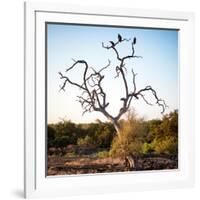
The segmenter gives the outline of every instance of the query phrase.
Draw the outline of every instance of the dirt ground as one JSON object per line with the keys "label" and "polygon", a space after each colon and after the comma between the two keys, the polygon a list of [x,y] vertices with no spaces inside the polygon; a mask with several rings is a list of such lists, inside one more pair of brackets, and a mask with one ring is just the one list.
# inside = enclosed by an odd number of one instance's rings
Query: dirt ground
{"label": "dirt ground", "polygon": [[124,161],[124,159],[120,158],[112,158],[110,157],[106,158],[90,157],[92,156],[67,157],[63,156],[51,155],[52,156],[48,156],[48,175],[63,175],[80,174],[103,173],[116,172],[133,171],[154,170],[173,169],[177,169],[178,167],[178,161],[177,157],[156,156],[140,157],[137,159],[138,163],[137,168],[131,169],[127,167]]}

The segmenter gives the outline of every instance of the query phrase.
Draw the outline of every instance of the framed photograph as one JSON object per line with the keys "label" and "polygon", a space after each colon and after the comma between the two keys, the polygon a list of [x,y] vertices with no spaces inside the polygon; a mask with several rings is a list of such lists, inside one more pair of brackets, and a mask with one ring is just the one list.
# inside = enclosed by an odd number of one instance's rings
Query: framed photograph
{"label": "framed photograph", "polygon": [[64,4],[38,3],[25,3],[25,148],[25,178],[24,183],[25,197],[47,197],[135,191],[157,189],[166,189],[180,187],[188,187],[194,185],[194,17],[192,13],[151,11],[138,10],[122,8],[90,7],[68,5]]}

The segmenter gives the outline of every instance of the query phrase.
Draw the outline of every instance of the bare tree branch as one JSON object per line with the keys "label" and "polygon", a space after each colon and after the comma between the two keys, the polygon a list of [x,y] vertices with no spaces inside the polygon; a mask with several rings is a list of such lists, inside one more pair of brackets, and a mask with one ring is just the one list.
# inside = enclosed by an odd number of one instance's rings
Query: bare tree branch
{"label": "bare tree branch", "polygon": [[148,102],[143,93],[150,91],[153,95],[156,100],[156,104],[158,104],[162,109],[161,113],[165,113],[164,112],[167,106],[164,100],[158,98],[156,91],[150,86],[148,86],[145,88],[138,91],[137,92],[136,82],[135,78],[137,74],[135,74],[132,68],[133,82],[133,92],[130,92],[128,87],[127,80],[125,74],[126,69],[125,65],[125,61],[128,59],[135,58],[143,58],[140,56],[136,56],[135,53],[135,49],[134,47],[136,43],[136,38],[134,37],[131,43],[131,47],[132,51],[131,54],[123,57],[120,57],[119,53],[117,49],[117,45],[124,41],[130,41],[126,39],[122,39],[120,43],[119,40],[116,42],[110,41],[111,45],[105,46],[103,42],[102,45],[102,47],[108,49],[113,49],[119,61],[119,65],[115,67],[116,74],[115,78],[119,77],[121,75],[125,90],[125,97],[120,98],[123,102],[123,104],[119,111],[118,115],[114,118],[117,120],[119,120],[122,115],[128,110],[132,101],[133,97],[136,99],[142,98],[146,104],[151,105],[153,105],[149,102]]}
{"label": "bare tree branch", "polygon": [[[138,58],[143,58],[140,56],[135,55],[136,36],[134,37],[131,43],[131,51],[130,55],[125,56],[121,57],[118,51],[117,46],[123,42],[129,42],[131,39],[122,38],[122,36],[118,34],[118,39],[116,42],[112,41],[109,42],[109,46],[102,43],[102,47],[109,50],[113,50],[119,63],[115,68],[116,74],[115,78],[121,78],[124,86],[125,94],[121,99],[122,105],[118,113],[115,117],[108,113],[106,109],[108,107],[109,103],[106,98],[106,94],[103,89],[102,84],[104,77],[105,76],[101,73],[105,70],[110,66],[111,62],[112,61],[108,60],[108,64],[97,71],[94,67],[89,67],[87,62],[84,60],[72,60],[74,61],[73,65],[66,69],[66,74],[80,64],[85,66],[84,71],[82,75],[82,83],[77,83],[70,80],[68,76],[65,76],[59,71],[60,79],[64,80],[62,85],[59,89],[64,91],[67,83],[68,83],[82,90],[82,96],[77,96],[80,103],[83,109],[83,113],[95,111],[100,112],[110,120],[114,125],[118,133],[120,128],[118,122],[122,115],[127,112],[130,107],[132,100],[141,98],[145,103],[152,106],[153,104],[146,99],[145,95],[148,91],[153,96],[155,100],[157,105],[162,108],[161,114],[162,112],[163,114],[167,106],[164,100],[159,98],[158,97],[156,92],[151,86],[147,86],[141,89],[137,90],[136,83],[136,73],[134,73],[133,69],[131,70],[133,78],[133,84],[132,91],[130,91],[128,86],[126,74],[127,72],[126,63],[125,63],[127,59]],[[93,72],[87,72],[90,68]]]}
{"label": "bare tree branch", "polygon": [[106,100],[106,94],[103,89],[101,83],[105,76],[101,74],[101,72],[110,66],[111,62],[112,61],[108,60],[108,64],[104,67],[97,71],[93,68],[91,66],[90,69],[92,69],[93,73],[88,74],[88,71],[89,67],[87,62],[83,60],[73,60],[74,64],[65,70],[66,73],[70,71],[75,68],[78,64],[82,64],[86,66],[84,70],[82,79],[83,81],[81,84],[73,82],[74,81],[70,80],[68,76],[65,76],[60,72],[59,71],[60,79],[64,79],[63,85],[61,86],[60,90],[64,90],[66,86],[67,83],[73,85],[82,90],[82,96],[77,96],[80,103],[83,109],[83,114],[87,112],[91,112],[92,110],[101,112],[108,115],[108,114],[105,109],[109,104]]}

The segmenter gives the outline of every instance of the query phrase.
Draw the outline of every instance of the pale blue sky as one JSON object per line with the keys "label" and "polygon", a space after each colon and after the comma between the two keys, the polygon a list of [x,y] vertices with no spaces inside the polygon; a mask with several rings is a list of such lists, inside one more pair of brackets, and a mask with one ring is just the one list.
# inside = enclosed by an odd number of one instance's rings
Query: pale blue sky
{"label": "pale blue sky", "polygon": [[[48,24],[47,29],[47,56],[48,60],[47,69],[47,79],[48,92],[47,96],[48,108],[47,113],[48,119],[48,123],[56,122],[65,117],[75,122],[91,122],[98,118],[104,121],[107,119],[100,113],[94,112],[86,114],[82,116],[82,109],[80,104],[77,100],[76,96],[81,94],[80,90],[70,85],[66,85],[66,92],[59,91],[59,87],[62,83],[58,74],[59,71],[64,72],[66,68],[73,64],[72,58],[76,60],[83,59],[87,61],[90,66],[99,69],[107,64],[109,58],[111,61],[111,66],[105,72],[105,78],[103,85],[107,94],[110,103],[108,110],[112,115],[116,115],[121,105],[120,97],[122,97],[124,92],[121,78],[115,79],[115,67],[117,63],[115,55],[113,51],[102,48],[101,43],[109,44],[107,42],[111,40],[116,41],[118,33],[127,38],[137,37],[137,43],[135,49],[136,54],[144,57],[131,60],[125,64],[128,70],[127,75],[127,79],[131,88],[132,79],[131,68],[138,74],[136,77],[137,89],[150,85],[156,90],[159,97],[165,100],[169,107],[166,111],[166,113],[178,108],[178,31],[174,30],[142,29],[133,28],[111,27],[87,26],[60,24]],[[161,108],[156,105],[152,106],[146,105],[142,99],[140,100],[133,100],[132,104],[139,116],[149,119],[162,117],[161,113]],[[83,71],[82,65],[73,69],[68,75],[72,80],[80,82],[81,74]],[[131,44],[127,42],[118,47],[122,56],[131,53]],[[149,94],[147,96],[151,102],[155,102]]]}

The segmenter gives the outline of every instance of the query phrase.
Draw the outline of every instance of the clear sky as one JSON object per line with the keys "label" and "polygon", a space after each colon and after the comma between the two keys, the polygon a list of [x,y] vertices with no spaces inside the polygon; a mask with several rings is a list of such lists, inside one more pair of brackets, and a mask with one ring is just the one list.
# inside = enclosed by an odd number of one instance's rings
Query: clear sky
{"label": "clear sky", "polygon": [[[124,96],[124,92],[121,78],[113,78],[116,74],[115,67],[117,63],[115,55],[113,51],[102,48],[102,42],[108,45],[110,40],[117,41],[118,32],[124,38],[137,38],[137,42],[135,46],[135,54],[143,57],[130,60],[126,63],[127,73],[127,80],[131,89],[132,78],[131,69],[133,68],[134,72],[138,74],[136,78],[137,89],[143,88],[149,84],[156,90],[159,97],[165,100],[169,107],[165,113],[172,111],[178,108],[178,31],[174,30],[146,29],[115,27],[85,26],[62,24],[48,24],[47,29],[47,96],[48,110],[47,108],[48,123],[53,123],[58,121],[62,118],[69,119],[73,121],[82,123],[95,121],[97,119],[107,121],[103,114],[96,112],[86,113],[82,117],[82,108],[80,104],[77,100],[77,95],[81,95],[81,91],[73,86],[67,84],[65,92],[59,90],[59,86],[63,84],[58,72],[65,72],[65,69],[73,64],[72,58],[76,60],[83,59],[87,61],[89,65],[96,69],[99,69],[107,64],[110,58],[111,64],[109,68],[105,70],[105,78],[102,84],[107,95],[108,100],[110,104],[107,110],[115,117],[122,103],[119,99]],[[134,107],[139,116],[149,119],[158,118],[162,117],[161,112],[161,108],[156,105],[152,106],[146,105],[142,99],[132,101],[131,107]],[[67,74],[73,81],[81,83],[81,75],[83,71],[83,65],[79,65]],[[126,55],[131,53],[131,43],[126,42],[119,46],[120,55]],[[147,95],[148,100],[155,104],[155,100],[149,95]]]}

